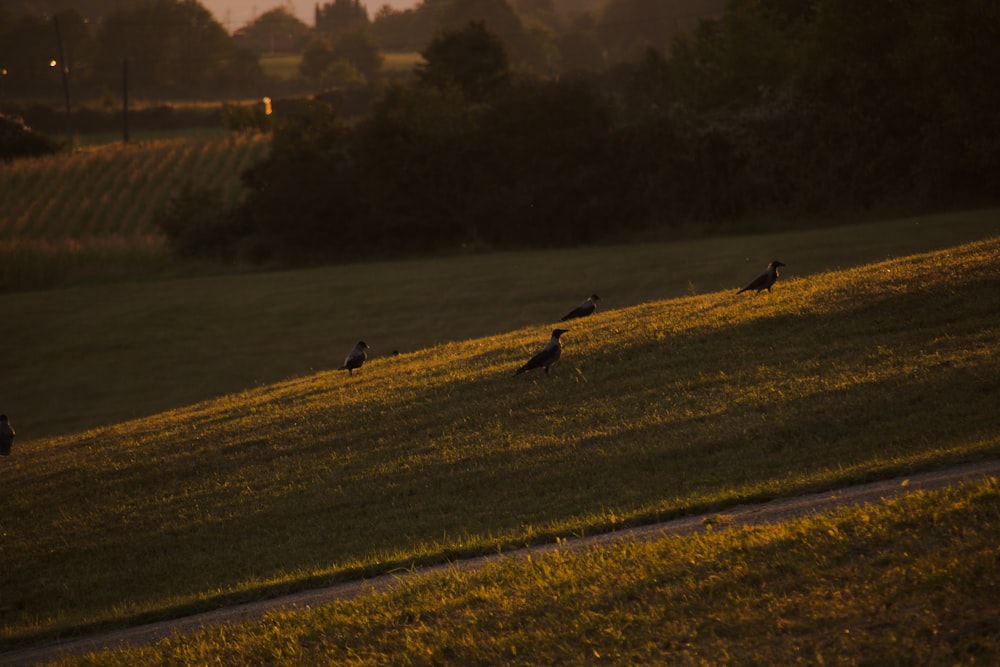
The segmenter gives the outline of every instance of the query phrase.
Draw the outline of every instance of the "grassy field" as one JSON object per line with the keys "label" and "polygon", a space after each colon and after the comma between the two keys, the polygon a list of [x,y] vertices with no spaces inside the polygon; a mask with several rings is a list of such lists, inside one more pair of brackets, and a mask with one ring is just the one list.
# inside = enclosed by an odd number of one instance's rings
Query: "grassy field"
{"label": "grassy field", "polygon": [[372,358],[386,357],[394,348],[406,352],[555,321],[594,290],[603,297],[603,311],[674,297],[740,287],[776,256],[787,264],[786,277],[804,276],[1000,234],[1000,211],[993,209],[802,231],[559,251],[510,253],[398,262],[380,262],[310,270],[136,283],[0,295],[0,306],[18,325],[0,328],[0,349],[18,352],[6,354],[0,407],[16,419],[25,440],[77,431],[153,414],[182,405],[335,367],[359,338],[372,345]]}
{"label": "grassy field", "polygon": [[[265,74],[282,79],[292,79],[300,77],[299,67],[302,59],[301,54],[277,54],[262,56],[260,62]],[[416,52],[382,52],[383,62],[382,71],[388,75],[395,75],[409,73],[422,60],[422,56]]]}
{"label": "grassy field", "polygon": [[388,53],[383,53],[383,71],[387,74],[406,74],[412,72],[415,67],[423,61],[422,55],[418,52],[392,52]]}
{"label": "grassy field", "polygon": [[275,54],[261,56],[260,60],[260,64],[264,74],[281,79],[293,79],[300,76],[299,69],[302,59],[301,54]]}
{"label": "grassy field", "polygon": [[[570,326],[563,360],[551,376],[511,376],[512,371],[541,345],[570,295],[532,282],[539,298],[506,305],[505,321],[527,318],[532,324],[497,335],[428,347],[400,345],[401,357],[379,356],[354,377],[327,370],[137,420],[49,438],[26,437],[3,466],[0,607],[20,610],[3,618],[2,641],[9,646],[37,637],[159,617],[371,573],[701,511],[1000,454],[996,341],[1000,332],[1000,239],[833,272],[786,277],[771,294],[736,298],[732,290],[760,268],[760,254],[725,277],[681,272],[676,263],[645,279],[664,284],[670,276],[692,295],[605,311]],[[363,295],[379,294],[438,334],[465,317],[490,327],[505,290],[479,283],[481,310],[439,310],[437,301],[399,292],[401,277],[366,267]],[[166,309],[157,344],[213,324]],[[786,254],[796,241],[780,236],[767,249],[804,274],[814,261]],[[79,371],[96,340],[83,336],[61,361]],[[576,282],[570,305],[594,288],[620,306],[634,296]],[[204,357],[227,356],[238,345],[215,329],[218,342]],[[136,370],[140,384],[171,391],[163,375]],[[102,344],[126,352],[130,343],[109,329]],[[354,293],[343,293],[339,312],[364,310]],[[715,241],[715,252],[743,254],[746,244]],[[337,344],[339,358],[359,336],[377,344],[381,338],[355,333]],[[857,261],[864,230],[850,230],[847,243]],[[533,255],[516,255],[525,279]],[[386,328],[383,351],[399,343]],[[569,260],[549,272],[574,273]],[[817,253],[835,253],[832,239],[818,248]],[[714,279],[728,289],[712,292]],[[209,291],[201,282],[191,296]]]}
{"label": "grassy field", "polygon": [[99,665],[173,664],[266,665],[474,664],[479,665],[596,664],[761,665],[879,664],[883,665],[996,664],[1000,659],[1000,622],[995,611],[1000,588],[995,552],[1000,539],[1000,490],[995,480],[934,493],[917,494],[889,503],[847,510],[772,527],[590,549],[586,552],[563,551],[491,565],[476,573],[454,572],[411,580],[394,590],[304,611],[272,613],[263,620],[168,639],[155,647],[109,652],[78,663]]}

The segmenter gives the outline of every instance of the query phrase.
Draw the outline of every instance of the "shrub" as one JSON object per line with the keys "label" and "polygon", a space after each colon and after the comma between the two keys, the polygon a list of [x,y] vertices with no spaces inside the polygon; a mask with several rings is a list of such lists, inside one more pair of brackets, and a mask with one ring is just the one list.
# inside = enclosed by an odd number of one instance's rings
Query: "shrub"
{"label": "shrub", "polygon": [[61,148],[59,144],[34,131],[19,118],[0,114],[0,161],[10,161],[16,158],[27,157],[36,157],[57,152]]}
{"label": "shrub", "polygon": [[187,258],[225,259],[230,260],[236,257],[238,245],[251,234],[246,218],[237,211],[227,206],[220,190],[188,184],[168,200],[165,206],[154,215],[153,223],[166,237],[176,256]]}

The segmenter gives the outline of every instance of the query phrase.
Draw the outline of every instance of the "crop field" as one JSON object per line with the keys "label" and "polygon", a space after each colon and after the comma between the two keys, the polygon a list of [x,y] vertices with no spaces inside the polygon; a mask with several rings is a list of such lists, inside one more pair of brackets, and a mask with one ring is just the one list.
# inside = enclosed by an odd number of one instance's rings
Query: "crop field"
{"label": "crop field", "polygon": [[[531,308],[506,319],[529,321],[486,336],[402,348],[400,356],[379,355],[353,376],[332,370],[334,362],[300,376],[136,419],[45,437],[27,436],[3,465],[0,607],[19,610],[2,618],[3,645],[146,620],[380,572],[784,496],[1000,454],[1000,358],[994,353],[1000,330],[1000,237],[845,268],[784,276],[770,294],[734,296],[749,266],[742,264],[739,278],[689,274],[687,295],[658,300],[642,298],[570,324],[563,358],[550,374],[511,375],[543,343],[565,304],[539,299],[550,318]],[[403,293],[395,308],[440,326],[466,318],[490,320],[474,310],[440,311]],[[995,520],[996,488],[989,487],[973,502],[956,500],[955,521]],[[782,536],[724,555],[733,545],[712,545],[721,562],[747,553],[781,553]],[[398,342],[385,331],[384,342],[363,332],[339,344],[340,358],[361,335],[390,349]],[[153,346],[183,333],[174,310]],[[821,525],[808,540],[824,555],[829,525]],[[970,536],[970,551],[981,565],[986,542]],[[71,350],[62,379],[82,370]],[[126,354],[131,342],[109,334],[107,343]],[[230,354],[222,336],[205,357]],[[141,381],[170,390],[155,374],[145,372]],[[748,583],[782,585],[779,579],[749,576]],[[496,285],[477,285],[480,297],[496,294]],[[856,259],[863,231],[850,230]],[[995,590],[995,566],[984,571]],[[86,335],[77,353],[98,339]]]}
{"label": "crop field", "polygon": [[174,266],[163,238],[152,224],[153,217],[186,183],[217,189],[224,201],[235,202],[242,196],[240,173],[267,154],[269,138],[261,136],[234,136],[225,138],[160,140],[126,145],[106,145],[43,158],[0,164],[0,293],[169,275]]}
{"label": "crop field", "polygon": [[268,149],[268,138],[261,136],[240,137],[218,140],[167,140],[145,144],[109,146],[0,165],[0,189],[4,201],[0,211],[0,240],[9,241],[84,239],[110,237],[143,237],[157,233],[151,225],[152,216],[183,184],[188,183],[219,189],[227,199],[236,200],[241,194],[239,176],[244,169],[263,157]]}

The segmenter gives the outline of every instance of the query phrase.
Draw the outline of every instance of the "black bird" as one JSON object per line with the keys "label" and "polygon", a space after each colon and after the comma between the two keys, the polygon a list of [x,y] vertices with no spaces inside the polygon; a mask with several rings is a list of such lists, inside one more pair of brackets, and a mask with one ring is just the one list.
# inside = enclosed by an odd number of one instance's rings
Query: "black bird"
{"label": "black bird", "polygon": [[755,290],[755,295],[766,288],[769,293],[778,276],[778,267],[786,266],[782,262],[775,260],[770,262],[766,270],[753,279],[749,284],[736,293],[739,294],[751,290]]}
{"label": "black bird", "polygon": [[594,313],[597,308],[597,302],[601,298],[596,294],[592,294],[574,309],[574,310],[562,317],[560,321],[566,321],[572,319],[585,317]]}
{"label": "black bird", "polygon": [[353,375],[353,369],[360,369],[367,358],[367,354],[366,350],[370,347],[363,341],[359,341],[353,349],[347,356],[342,367],[338,370],[348,370],[350,375]]}
{"label": "black bird", "polygon": [[526,363],[514,373],[516,375],[538,368],[544,367],[547,375],[551,365],[558,361],[561,355],[562,347],[560,336],[570,330],[562,329],[553,329],[550,340],[540,352],[535,355]]}

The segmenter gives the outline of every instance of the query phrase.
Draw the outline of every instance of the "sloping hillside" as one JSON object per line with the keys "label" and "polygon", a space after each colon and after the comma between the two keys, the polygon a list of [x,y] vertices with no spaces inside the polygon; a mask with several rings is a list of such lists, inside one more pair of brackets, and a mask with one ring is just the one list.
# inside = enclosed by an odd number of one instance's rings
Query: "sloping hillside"
{"label": "sloping hillside", "polygon": [[7,640],[97,621],[112,622],[314,584],[321,581],[691,512],[1000,453],[997,405],[1000,367],[995,350],[1000,323],[1000,240],[993,240],[802,279],[781,280],[772,292],[754,297],[727,292],[649,303],[572,322],[562,360],[551,374],[511,375],[546,340],[549,328],[538,327],[371,361],[355,376],[329,371],[120,425],[35,443],[4,463],[2,605],[22,605],[25,612],[4,620]]}

